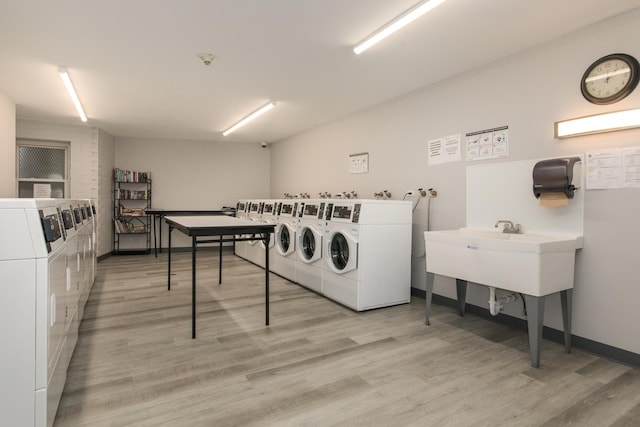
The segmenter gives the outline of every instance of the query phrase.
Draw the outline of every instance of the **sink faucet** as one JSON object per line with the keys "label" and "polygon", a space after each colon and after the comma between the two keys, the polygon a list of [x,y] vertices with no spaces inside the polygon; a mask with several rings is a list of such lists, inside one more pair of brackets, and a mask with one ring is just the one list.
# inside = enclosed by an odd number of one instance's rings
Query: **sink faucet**
{"label": "sink faucet", "polygon": [[504,225],[503,229],[503,233],[519,234],[522,233],[522,229],[520,224],[515,224],[511,221],[507,220],[498,220],[493,227],[498,228],[501,223],[505,224]]}

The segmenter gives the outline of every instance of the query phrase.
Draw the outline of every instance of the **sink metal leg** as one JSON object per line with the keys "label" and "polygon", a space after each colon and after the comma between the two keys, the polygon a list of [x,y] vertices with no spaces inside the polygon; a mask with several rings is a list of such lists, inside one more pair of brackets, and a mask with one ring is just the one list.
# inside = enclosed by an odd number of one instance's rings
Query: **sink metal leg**
{"label": "sink metal leg", "polygon": [[428,272],[426,274],[426,313],[425,324],[430,325],[429,317],[430,315],[430,311],[432,300],[434,281],[435,274]]}
{"label": "sink metal leg", "polygon": [[524,294],[527,306],[527,317],[529,341],[531,360],[531,366],[538,368],[540,363],[541,348],[544,314],[544,309],[545,297],[538,297]]}
{"label": "sink metal leg", "polygon": [[565,352],[570,354],[571,350],[571,340],[572,332],[571,334],[572,304],[572,289],[568,289],[560,292],[561,300],[562,313],[564,333],[564,338]]}
{"label": "sink metal leg", "polygon": [[459,315],[464,317],[465,313],[466,298],[467,284],[467,280],[456,279],[457,302]]}

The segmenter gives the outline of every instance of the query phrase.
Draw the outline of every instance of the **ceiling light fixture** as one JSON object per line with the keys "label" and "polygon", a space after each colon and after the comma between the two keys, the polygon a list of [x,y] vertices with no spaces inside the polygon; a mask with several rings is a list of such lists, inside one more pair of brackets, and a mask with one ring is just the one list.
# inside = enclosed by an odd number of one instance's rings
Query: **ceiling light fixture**
{"label": "ceiling light fixture", "polygon": [[276,103],[273,101],[271,101],[266,104],[251,113],[230,127],[223,131],[223,136],[227,136],[242,126],[246,124],[274,107]]}
{"label": "ceiling light fixture", "polygon": [[87,121],[87,117],[84,111],[74,87],[69,75],[68,71],[66,67],[59,67],[58,72],[71,98],[82,121],[85,122]]}
{"label": "ceiling light fixture", "polygon": [[353,49],[356,54],[359,54],[392,34],[444,2],[446,0],[426,0],[419,3],[392,20],[363,40],[355,45]]}
{"label": "ceiling light fixture", "polygon": [[632,110],[620,111],[590,116],[560,121],[555,123],[555,138],[562,138],[614,131],[640,127],[640,109],[634,109]]}

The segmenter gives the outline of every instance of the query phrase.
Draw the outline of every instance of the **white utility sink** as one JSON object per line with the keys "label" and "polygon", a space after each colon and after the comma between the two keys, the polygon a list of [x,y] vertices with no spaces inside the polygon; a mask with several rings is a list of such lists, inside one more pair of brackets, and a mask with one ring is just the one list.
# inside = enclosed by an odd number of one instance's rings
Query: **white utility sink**
{"label": "white utility sink", "polygon": [[575,251],[583,246],[583,236],[555,234],[512,234],[482,229],[460,228],[462,229],[425,232],[426,266],[427,272],[534,296],[542,296],[573,288],[574,278]]}

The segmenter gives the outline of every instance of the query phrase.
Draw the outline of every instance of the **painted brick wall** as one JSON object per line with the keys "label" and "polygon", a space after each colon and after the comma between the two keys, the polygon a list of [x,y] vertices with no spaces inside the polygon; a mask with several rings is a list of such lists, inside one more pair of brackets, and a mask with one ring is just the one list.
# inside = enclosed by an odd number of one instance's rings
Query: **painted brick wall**
{"label": "painted brick wall", "polygon": [[[26,119],[17,119],[16,124],[16,138],[66,142],[70,142],[70,193],[67,198],[87,198],[95,200],[98,217],[98,256],[110,251],[111,220],[110,209],[111,204],[110,189],[104,189],[100,192],[99,153],[99,137],[102,131],[108,147],[110,138],[113,147],[113,138],[96,127],[49,122]],[[113,149],[106,148],[104,162],[107,167],[112,168],[113,160]],[[107,179],[104,185],[108,186],[111,180]]]}
{"label": "painted brick wall", "polygon": [[111,252],[113,244],[113,236],[112,223],[111,219],[113,214],[112,207],[112,199],[113,195],[112,186],[115,152],[115,138],[101,129],[98,136],[98,200],[100,200],[98,207],[99,222],[98,229],[98,256],[106,254]]}
{"label": "painted brick wall", "polygon": [[8,198],[15,197],[16,189],[16,185],[15,160],[16,156],[15,135],[15,104],[2,92],[0,92],[0,198]]}

